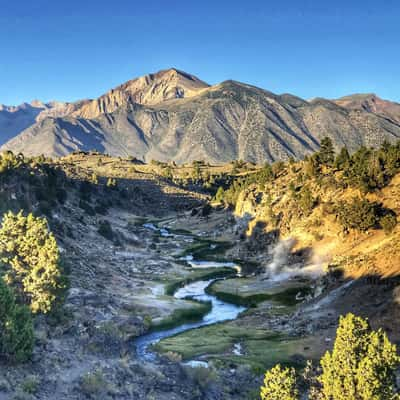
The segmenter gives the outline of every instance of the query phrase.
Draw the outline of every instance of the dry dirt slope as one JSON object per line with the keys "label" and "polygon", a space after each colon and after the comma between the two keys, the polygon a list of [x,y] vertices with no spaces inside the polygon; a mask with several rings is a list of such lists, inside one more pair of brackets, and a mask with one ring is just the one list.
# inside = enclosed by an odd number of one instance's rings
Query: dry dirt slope
{"label": "dry dirt slope", "polygon": [[[337,218],[332,206],[341,200],[350,201],[354,197],[364,197],[373,202],[381,203],[383,207],[393,210],[398,216],[400,212],[400,174],[396,175],[388,186],[379,191],[365,195],[356,189],[329,188],[318,185],[315,181],[309,184],[314,197],[319,197],[319,204],[308,217],[296,216],[296,202],[291,198],[289,185],[295,177],[290,172],[262,190],[254,186],[240,194],[235,213],[239,217],[248,216],[253,218],[249,225],[248,234],[251,238],[253,228],[265,225],[266,232],[273,232],[277,229],[281,239],[293,238],[297,241],[293,250],[306,249],[311,249],[310,261],[343,268],[345,275],[349,277],[356,278],[367,275],[372,276],[387,277],[400,276],[400,228],[398,224],[393,232],[388,234],[381,229],[371,229],[365,233],[352,230],[348,233],[345,233]],[[281,220],[277,228],[274,220],[278,215]]]}

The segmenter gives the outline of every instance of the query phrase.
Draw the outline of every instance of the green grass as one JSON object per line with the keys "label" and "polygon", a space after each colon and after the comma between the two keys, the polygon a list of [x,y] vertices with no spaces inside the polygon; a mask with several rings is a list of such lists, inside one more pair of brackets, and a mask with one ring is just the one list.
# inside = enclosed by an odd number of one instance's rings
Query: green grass
{"label": "green grass", "polygon": [[[180,253],[177,257],[184,257],[188,255],[193,255],[194,259],[200,260],[215,261],[227,261],[221,258],[225,251],[234,246],[229,242],[221,242],[205,239],[200,238],[196,238],[196,243],[188,247]],[[211,248],[213,244],[216,248]]]}
{"label": "green grass", "polygon": [[[172,352],[180,354],[183,360],[188,360],[203,357],[209,360],[213,360],[216,364],[221,363],[225,365],[233,364],[237,365],[244,364],[249,365],[258,373],[278,363],[290,365],[302,365],[302,359],[298,354],[304,354],[304,348],[312,346],[312,338],[292,338],[282,333],[244,326],[240,326],[234,322],[228,322],[196,329],[165,339],[154,345],[155,350],[161,353]],[[232,353],[233,345],[240,342],[243,350],[243,355],[239,356]]]}
{"label": "green grass", "polygon": [[186,300],[193,303],[193,307],[187,307],[179,309],[175,309],[169,316],[156,323],[151,323],[150,331],[163,330],[176,327],[185,323],[191,322],[199,320],[210,311],[212,307],[211,302],[204,302]]}
{"label": "green grass", "polygon": [[176,290],[183,286],[196,281],[205,280],[210,280],[215,278],[219,278],[233,276],[235,275],[235,271],[227,266],[222,268],[207,268],[194,270],[189,276],[169,282],[165,285],[165,294],[171,296],[175,293]]}
{"label": "green grass", "polygon": [[215,282],[206,288],[206,293],[216,296],[219,299],[231,303],[247,307],[253,307],[262,302],[270,300],[286,306],[293,306],[299,303],[295,296],[300,292],[304,295],[309,293],[310,288],[305,286],[301,286],[287,289],[277,293],[262,293],[248,294],[239,292],[235,293],[227,292],[216,289],[216,284],[219,282]]}

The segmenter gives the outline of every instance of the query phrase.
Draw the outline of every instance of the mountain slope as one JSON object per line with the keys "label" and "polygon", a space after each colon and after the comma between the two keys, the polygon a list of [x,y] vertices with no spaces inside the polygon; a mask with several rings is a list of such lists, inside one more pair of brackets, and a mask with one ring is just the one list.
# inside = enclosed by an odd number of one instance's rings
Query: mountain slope
{"label": "mountain slope", "polygon": [[374,94],[356,94],[354,95],[346,96],[336,100],[335,101],[337,104],[349,109],[354,110],[362,110],[373,113],[383,116],[396,123],[400,123],[400,104],[386,100],[380,98]]}
{"label": "mountain slope", "polygon": [[73,103],[53,102],[45,103],[35,100],[30,103],[24,103],[18,106],[10,106],[0,105],[0,143],[4,143],[11,139],[26,129],[49,116],[58,117],[64,116],[72,112],[80,103]]}
{"label": "mountain slope", "polygon": [[347,100],[332,101],[323,99],[315,99],[309,102],[289,94],[277,95],[253,86],[233,81],[227,81],[214,86],[209,86],[195,77],[175,69],[171,69],[132,80],[114,89],[97,99],[76,103],[67,115],[48,115],[2,146],[1,150],[9,149],[29,155],[45,154],[51,156],[63,156],[75,150],[96,150],[116,156],[132,155],[145,161],[155,159],[163,161],[173,160],[180,163],[203,159],[210,162],[219,163],[239,159],[259,163],[291,158],[300,158],[318,149],[321,137],[330,136],[338,149],[345,145],[351,150],[357,149],[360,145],[377,146],[385,140],[394,141],[400,139],[400,124],[396,117],[396,102],[392,108],[386,106],[385,113],[379,108],[356,106]]}
{"label": "mountain slope", "polygon": [[209,86],[194,76],[175,69],[169,69],[153,74],[149,74],[129,81],[108,92],[97,99],[86,102],[73,113],[72,116],[81,118],[92,119],[97,117],[102,114],[110,113],[115,111],[121,106],[133,103],[148,105],[154,105],[170,99],[191,97]]}

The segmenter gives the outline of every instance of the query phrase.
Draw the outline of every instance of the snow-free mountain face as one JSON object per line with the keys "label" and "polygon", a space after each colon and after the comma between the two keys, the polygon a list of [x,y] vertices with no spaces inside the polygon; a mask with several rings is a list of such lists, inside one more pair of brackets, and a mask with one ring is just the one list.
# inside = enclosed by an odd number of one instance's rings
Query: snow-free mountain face
{"label": "snow-free mountain face", "polygon": [[355,94],[348,96],[335,100],[337,104],[352,110],[362,110],[378,114],[383,116],[399,124],[400,124],[400,104],[395,102],[390,101],[381,99],[377,95],[373,94]]}
{"label": "snow-free mountain face", "polygon": [[167,100],[176,99],[187,98],[197,94],[210,86],[194,76],[175,69],[169,69],[153,74],[149,74],[129,81],[111,90],[97,99],[87,101],[72,114],[75,117],[90,119],[95,118],[103,114],[108,114],[114,112],[119,108],[133,103],[152,106],[151,105],[159,104]]}
{"label": "snow-free mountain face", "polygon": [[64,116],[73,110],[74,106],[71,104],[60,102],[54,102],[44,103],[37,100],[35,100],[29,103],[24,103],[18,106],[10,106],[0,105],[0,139],[1,145],[14,137],[37,122],[49,116]]}
{"label": "snow-free mountain face", "polygon": [[250,85],[234,81],[228,81],[212,86],[189,74],[175,69],[170,69],[132,80],[112,90],[95,100],[86,100],[44,110],[36,116],[33,124],[3,145],[2,150],[8,149],[30,155],[62,156],[76,150],[96,150],[117,156],[133,156],[146,161],[154,159],[164,161],[173,160],[180,163],[201,160],[218,163],[239,159],[260,163],[290,158],[301,158],[319,148],[320,140],[326,136],[331,137],[337,149],[347,146],[352,152],[362,145],[377,146],[385,140],[394,141],[400,139],[399,105],[370,95],[356,95],[333,101],[320,98],[307,101],[290,94],[278,95]]}

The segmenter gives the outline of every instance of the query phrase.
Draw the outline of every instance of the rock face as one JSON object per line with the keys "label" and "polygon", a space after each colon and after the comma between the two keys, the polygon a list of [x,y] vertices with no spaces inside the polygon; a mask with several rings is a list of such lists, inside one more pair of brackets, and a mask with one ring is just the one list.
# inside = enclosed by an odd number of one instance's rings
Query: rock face
{"label": "rock face", "polygon": [[309,102],[289,94],[277,95],[253,86],[233,81],[227,81],[212,87],[193,76],[175,69],[170,69],[132,80],[112,90],[95,100],[85,100],[56,109],[47,110],[30,126],[21,133],[3,145],[0,150],[8,149],[30,155],[63,156],[75,150],[95,150],[117,156],[131,155],[143,160],[175,161],[179,163],[201,160],[217,163],[221,163],[237,159],[260,163],[267,161],[284,160],[290,157],[301,158],[319,148],[320,139],[325,136],[331,137],[337,149],[347,146],[352,152],[362,145],[373,146],[381,144],[384,140],[395,141],[400,138],[400,104],[382,100],[374,95],[355,95],[333,101],[322,99],[315,99]]}

